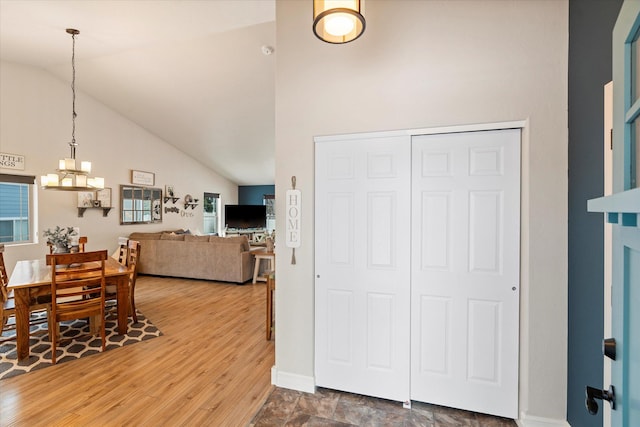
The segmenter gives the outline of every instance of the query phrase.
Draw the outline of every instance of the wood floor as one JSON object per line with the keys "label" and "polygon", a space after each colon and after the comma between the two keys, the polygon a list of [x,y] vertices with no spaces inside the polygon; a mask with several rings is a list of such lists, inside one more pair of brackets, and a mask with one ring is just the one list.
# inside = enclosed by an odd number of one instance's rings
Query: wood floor
{"label": "wood floor", "polygon": [[265,283],[239,285],[202,281],[140,276],[136,286],[136,302],[138,309],[162,331],[164,336],[16,377],[0,381],[0,426],[161,426],[204,425],[227,426],[245,426],[260,408],[271,390],[270,370],[274,363],[274,341],[265,341]]}

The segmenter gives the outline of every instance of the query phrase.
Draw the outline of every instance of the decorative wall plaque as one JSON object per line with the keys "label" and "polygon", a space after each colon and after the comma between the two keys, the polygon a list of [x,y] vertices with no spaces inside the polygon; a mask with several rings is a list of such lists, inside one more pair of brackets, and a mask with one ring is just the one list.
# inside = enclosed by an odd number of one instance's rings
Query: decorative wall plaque
{"label": "decorative wall plaque", "polygon": [[146,172],[142,171],[132,170],[131,182],[134,184],[152,186],[155,184],[155,174],[150,172]]}

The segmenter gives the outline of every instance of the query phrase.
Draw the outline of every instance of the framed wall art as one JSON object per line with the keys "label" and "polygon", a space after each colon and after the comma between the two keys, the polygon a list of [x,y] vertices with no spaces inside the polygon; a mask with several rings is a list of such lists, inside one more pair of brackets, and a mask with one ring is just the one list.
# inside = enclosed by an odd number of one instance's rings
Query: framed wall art
{"label": "framed wall art", "polygon": [[155,185],[155,174],[151,172],[140,171],[136,170],[132,170],[131,179],[131,183],[133,184],[151,186]]}
{"label": "framed wall art", "polygon": [[95,194],[95,192],[91,191],[81,191],[77,193],[77,207],[93,207],[94,205],[94,200],[96,199]]}
{"label": "framed wall art", "polygon": [[99,203],[99,206],[104,208],[105,207],[112,207],[112,199],[111,188],[106,188],[96,191],[96,199]]}
{"label": "framed wall art", "polygon": [[128,185],[120,185],[120,225],[131,224],[157,223],[162,222],[162,189]]}

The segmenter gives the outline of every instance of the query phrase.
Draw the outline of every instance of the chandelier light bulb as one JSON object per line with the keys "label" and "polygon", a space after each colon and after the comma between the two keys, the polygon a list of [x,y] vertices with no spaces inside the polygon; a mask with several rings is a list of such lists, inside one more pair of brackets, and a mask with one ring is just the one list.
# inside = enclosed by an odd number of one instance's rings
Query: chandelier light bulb
{"label": "chandelier light bulb", "polygon": [[362,11],[364,0],[313,0],[313,32],[319,39],[328,43],[337,44],[347,43],[357,39],[363,34],[366,24]]}
{"label": "chandelier light bulb", "polygon": [[42,176],[41,181],[45,181],[43,185],[57,187],[59,184],[59,176],[56,174],[47,174],[49,175]]}
{"label": "chandelier light bulb", "polygon": [[325,28],[326,32],[334,36],[342,37],[352,32],[355,26],[354,18],[342,13],[339,13],[326,18]]}
{"label": "chandelier light bulb", "polygon": [[104,178],[100,177],[95,177],[95,188],[98,189],[104,189],[104,185],[105,181]]}
{"label": "chandelier light bulb", "polygon": [[81,164],[81,171],[83,172],[90,173],[91,171],[91,162],[87,161],[82,161]]}

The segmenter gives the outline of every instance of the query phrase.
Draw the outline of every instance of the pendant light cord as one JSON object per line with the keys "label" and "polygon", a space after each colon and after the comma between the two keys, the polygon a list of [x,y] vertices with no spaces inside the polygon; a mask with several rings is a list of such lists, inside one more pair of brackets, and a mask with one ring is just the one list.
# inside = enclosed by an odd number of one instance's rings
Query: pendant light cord
{"label": "pendant light cord", "polygon": [[72,93],[72,139],[70,143],[71,151],[71,158],[75,159],[75,153],[77,145],[75,137],[75,119],[77,116],[75,109],[76,92],[75,89],[75,37],[77,33],[72,32],[72,42],[73,40],[72,49],[72,81],[71,85]]}

